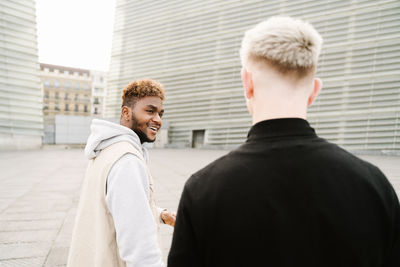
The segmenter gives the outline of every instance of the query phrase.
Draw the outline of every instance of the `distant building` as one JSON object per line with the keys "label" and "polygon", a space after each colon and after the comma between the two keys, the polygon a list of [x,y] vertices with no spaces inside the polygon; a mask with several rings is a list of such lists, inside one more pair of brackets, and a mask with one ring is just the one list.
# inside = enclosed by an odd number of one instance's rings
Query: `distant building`
{"label": "distant building", "polygon": [[91,109],[92,116],[97,117],[103,117],[104,113],[105,103],[104,104],[105,99],[106,87],[107,82],[106,77],[106,72],[97,71],[91,70],[90,73],[91,80],[92,84],[91,89],[92,94]]}
{"label": "distant building", "polygon": [[[68,67],[41,63],[40,66],[40,78],[42,83],[43,93],[44,134],[43,143],[46,144],[52,144],[56,143],[57,130],[59,135],[61,128],[56,128],[56,115],[62,115],[80,117],[86,117],[91,116],[92,90],[92,82],[89,70]],[[60,136],[71,135],[71,132],[66,132]]]}
{"label": "distant building", "polygon": [[92,84],[89,70],[40,63],[40,76],[43,87],[43,113],[46,121],[50,121],[54,120],[55,115],[66,115],[87,116],[91,116],[91,108]]}
{"label": "distant building", "polygon": [[103,117],[104,111],[104,98],[106,90],[106,72],[75,68],[41,63],[40,66],[40,74],[43,90],[44,137],[43,142],[47,144],[61,143],[66,144],[80,144],[86,142],[90,122],[92,117]]}
{"label": "distant building", "polygon": [[42,104],[41,86],[40,86],[38,57],[35,1],[30,1],[8,0],[1,0],[0,7],[0,108],[0,149],[18,149],[35,148],[40,147],[42,143],[43,127]]}
{"label": "distant building", "polygon": [[[244,141],[251,124],[251,119],[246,109],[240,77],[241,64],[239,57],[239,50],[245,30],[273,15],[288,15],[310,21],[323,36],[324,42],[318,72],[324,83],[321,94],[309,111],[308,119],[320,135],[350,150],[373,151],[377,153],[400,153],[400,1],[312,1],[308,0],[290,1],[286,0],[256,1],[173,1],[163,4],[157,2],[117,0],[106,107],[106,117],[117,117],[120,110],[120,98],[123,87],[132,79],[151,78],[158,80],[166,86],[165,120],[169,121],[169,141],[171,146],[226,148],[236,147]],[[143,15],[151,10],[151,16]]]}

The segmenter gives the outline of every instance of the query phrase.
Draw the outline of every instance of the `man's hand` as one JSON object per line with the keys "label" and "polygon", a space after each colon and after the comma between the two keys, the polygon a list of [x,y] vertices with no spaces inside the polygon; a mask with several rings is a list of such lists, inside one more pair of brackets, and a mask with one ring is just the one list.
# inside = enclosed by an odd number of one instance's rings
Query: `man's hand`
{"label": "man's hand", "polygon": [[176,213],[165,210],[161,212],[161,218],[165,224],[167,224],[173,227],[174,227],[176,219]]}

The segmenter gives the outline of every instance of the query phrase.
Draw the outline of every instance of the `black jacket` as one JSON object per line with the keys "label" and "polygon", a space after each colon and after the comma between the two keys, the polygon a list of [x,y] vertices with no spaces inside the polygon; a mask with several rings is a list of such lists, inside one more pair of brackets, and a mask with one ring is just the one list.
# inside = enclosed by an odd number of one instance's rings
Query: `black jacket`
{"label": "black jacket", "polygon": [[318,137],[307,121],[293,118],[262,121],[253,126],[249,132],[247,142],[227,155],[217,160],[195,174],[186,182],[181,198],[168,263],[168,267],[215,266],[274,266],[336,266],[400,266],[400,206],[395,192],[383,173],[375,166]]}

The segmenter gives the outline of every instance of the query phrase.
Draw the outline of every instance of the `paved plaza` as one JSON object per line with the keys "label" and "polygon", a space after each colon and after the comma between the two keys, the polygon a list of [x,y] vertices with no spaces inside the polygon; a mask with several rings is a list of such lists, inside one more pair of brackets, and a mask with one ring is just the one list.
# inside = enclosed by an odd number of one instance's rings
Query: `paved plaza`
{"label": "paved plaza", "polygon": [[[41,150],[21,151],[0,151],[0,266],[65,266],[78,202],[81,184],[87,162],[81,149],[65,149],[61,147],[50,147]],[[151,149],[150,154],[151,162],[150,166],[155,182],[158,205],[169,209],[176,210],[183,185],[191,174],[215,159],[227,153],[227,151],[213,150],[199,150]],[[360,156],[381,168],[395,187],[398,196],[400,192],[400,157],[374,156]],[[173,229],[168,226],[162,226],[162,243],[165,260],[170,246]]]}

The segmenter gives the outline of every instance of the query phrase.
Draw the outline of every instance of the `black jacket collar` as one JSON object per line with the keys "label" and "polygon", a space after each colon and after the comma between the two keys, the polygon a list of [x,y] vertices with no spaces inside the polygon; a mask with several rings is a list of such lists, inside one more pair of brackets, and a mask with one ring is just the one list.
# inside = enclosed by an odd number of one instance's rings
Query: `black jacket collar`
{"label": "black jacket collar", "polygon": [[316,137],[315,131],[309,124],[306,120],[299,118],[283,118],[279,119],[274,119],[266,120],[259,122],[252,126],[249,132],[247,138],[247,142],[255,139],[264,138],[294,137],[299,136],[310,136]]}

